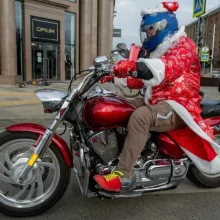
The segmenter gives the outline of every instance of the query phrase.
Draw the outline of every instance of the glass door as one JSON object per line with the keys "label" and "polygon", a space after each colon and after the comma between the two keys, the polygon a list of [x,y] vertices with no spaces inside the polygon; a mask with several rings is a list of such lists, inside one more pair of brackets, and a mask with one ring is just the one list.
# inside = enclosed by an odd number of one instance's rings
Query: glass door
{"label": "glass door", "polygon": [[43,44],[40,44],[32,43],[32,77],[35,81],[35,79],[39,79],[43,77]]}
{"label": "glass door", "polygon": [[57,80],[58,72],[58,65],[59,61],[58,56],[58,51],[59,47],[58,45],[48,44],[36,43],[32,43],[32,70],[33,74],[32,75],[33,79],[38,79],[43,78],[49,80]]}
{"label": "glass door", "polygon": [[48,44],[44,46],[44,58],[45,56],[44,65],[44,69],[45,77],[49,78],[47,79],[52,79],[57,80],[58,64],[58,46],[56,45],[50,45]]}

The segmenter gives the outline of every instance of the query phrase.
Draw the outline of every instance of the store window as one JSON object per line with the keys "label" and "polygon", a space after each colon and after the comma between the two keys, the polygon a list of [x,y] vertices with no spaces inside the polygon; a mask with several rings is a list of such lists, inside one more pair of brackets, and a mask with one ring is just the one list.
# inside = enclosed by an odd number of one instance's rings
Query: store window
{"label": "store window", "polygon": [[75,44],[76,38],[76,18],[75,13],[66,12],[65,17],[65,66],[66,80],[70,80],[71,78],[75,76],[75,72],[76,70],[75,66],[75,61],[76,47],[75,49],[76,42]]}
{"label": "store window", "polygon": [[15,10],[16,28],[16,33],[17,51],[17,74],[20,75],[24,76],[23,73],[23,21],[23,14],[22,5],[21,1],[17,1],[17,0],[15,2]]}
{"label": "store window", "polygon": [[37,80],[42,79],[52,80],[56,80],[60,79],[59,71],[59,62],[60,58],[59,53],[60,49],[59,44],[60,46],[60,21],[39,17],[31,16],[31,36],[32,44],[31,42],[32,48],[32,78]]}

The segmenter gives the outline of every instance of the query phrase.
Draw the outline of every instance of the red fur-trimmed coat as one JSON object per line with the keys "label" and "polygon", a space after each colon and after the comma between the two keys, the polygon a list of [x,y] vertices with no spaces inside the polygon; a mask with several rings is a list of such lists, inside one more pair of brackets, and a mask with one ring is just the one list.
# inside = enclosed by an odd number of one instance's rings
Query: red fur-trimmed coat
{"label": "red fur-trimmed coat", "polygon": [[212,174],[220,172],[220,157],[218,156],[220,152],[220,146],[213,141],[213,131],[205,121],[201,118],[201,108],[200,106],[201,98],[199,94],[200,86],[200,64],[195,45],[193,41],[186,37],[183,26],[177,33],[168,40],[158,46],[156,50],[151,53],[150,59],[140,59],[136,62],[143,62],[151,71],[154,77],[150,80],[141,80],[130,77],[124,78],[115,78],[115,84],[120,87],[128,87],[138,89],[145,87],[147,90],[145,96],[145,100],[146,104],[154,105],[159,102],[164,101],[171,105],[174,110],[186,123],[188,125],[185,129],[168,132],[171,137],[178,143],[184,151],[201,171]]}

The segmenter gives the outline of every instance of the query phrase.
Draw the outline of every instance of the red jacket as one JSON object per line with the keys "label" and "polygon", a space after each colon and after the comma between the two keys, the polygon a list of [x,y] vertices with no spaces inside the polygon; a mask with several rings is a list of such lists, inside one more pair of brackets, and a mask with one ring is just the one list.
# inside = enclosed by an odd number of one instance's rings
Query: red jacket
{"label": "red jacket", "polygon": [[[141,80],[147,89],[145,96],[145,100],[146,104],[154,105],[161,101],[165,101],[172,106],[174,110],[185,122],[188,125],[185,129],[168,132],[171,137],[175,140],[192,160],[198,168],[204,172],[211,173],[216,173],[220,172],[220,158],[218,155],[220,152],[220,146],[213,141],[213,132],[212,130],[201,117],[201,109],[200,104],[201,98],[199,94],[200,86],[200,64],[194,42],[185,36],[184,28],[181,28],[171,39],[159,45],[157,49],[151,53],[150,59],[140,59],[136,62],[144,62],[154,75],[153,79],[149,80]],[[129,77],[126,79],[117,79],[116,84],[125,86],[126,83],[128,87],[137,89],[136,85],[140,85],[140,79],[136,79]]]}

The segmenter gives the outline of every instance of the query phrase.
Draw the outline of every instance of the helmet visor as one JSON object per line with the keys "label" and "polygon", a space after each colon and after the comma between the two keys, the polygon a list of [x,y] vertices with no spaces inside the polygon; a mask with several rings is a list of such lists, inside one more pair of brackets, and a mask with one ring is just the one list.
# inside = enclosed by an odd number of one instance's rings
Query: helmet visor
{"label": "helmet visor", "polygon": [[150,39],[150,38],[154,36],[158,33],[166,28],[167,24],[167,20],[165,19],[162,20],[153,24],[142,26],[141,25],[140,32],[140,37],[142,44],[146,41]]}
{"label": "helmet visor", "polygon": [[146,32],[142,32],[140,28],[140,39],[142,44],[147,40],[147,36]]}
{"label": "helmet visor", "polygon": [[140,32],[140,37],[142,45],[145,41],[146,41],[150,39],[151,37],[155,36],[157,32],[156,31],[153,26],[150,26],[148,30],[147,28],[146,31],[141,31],[143,30],[141,27]]}

